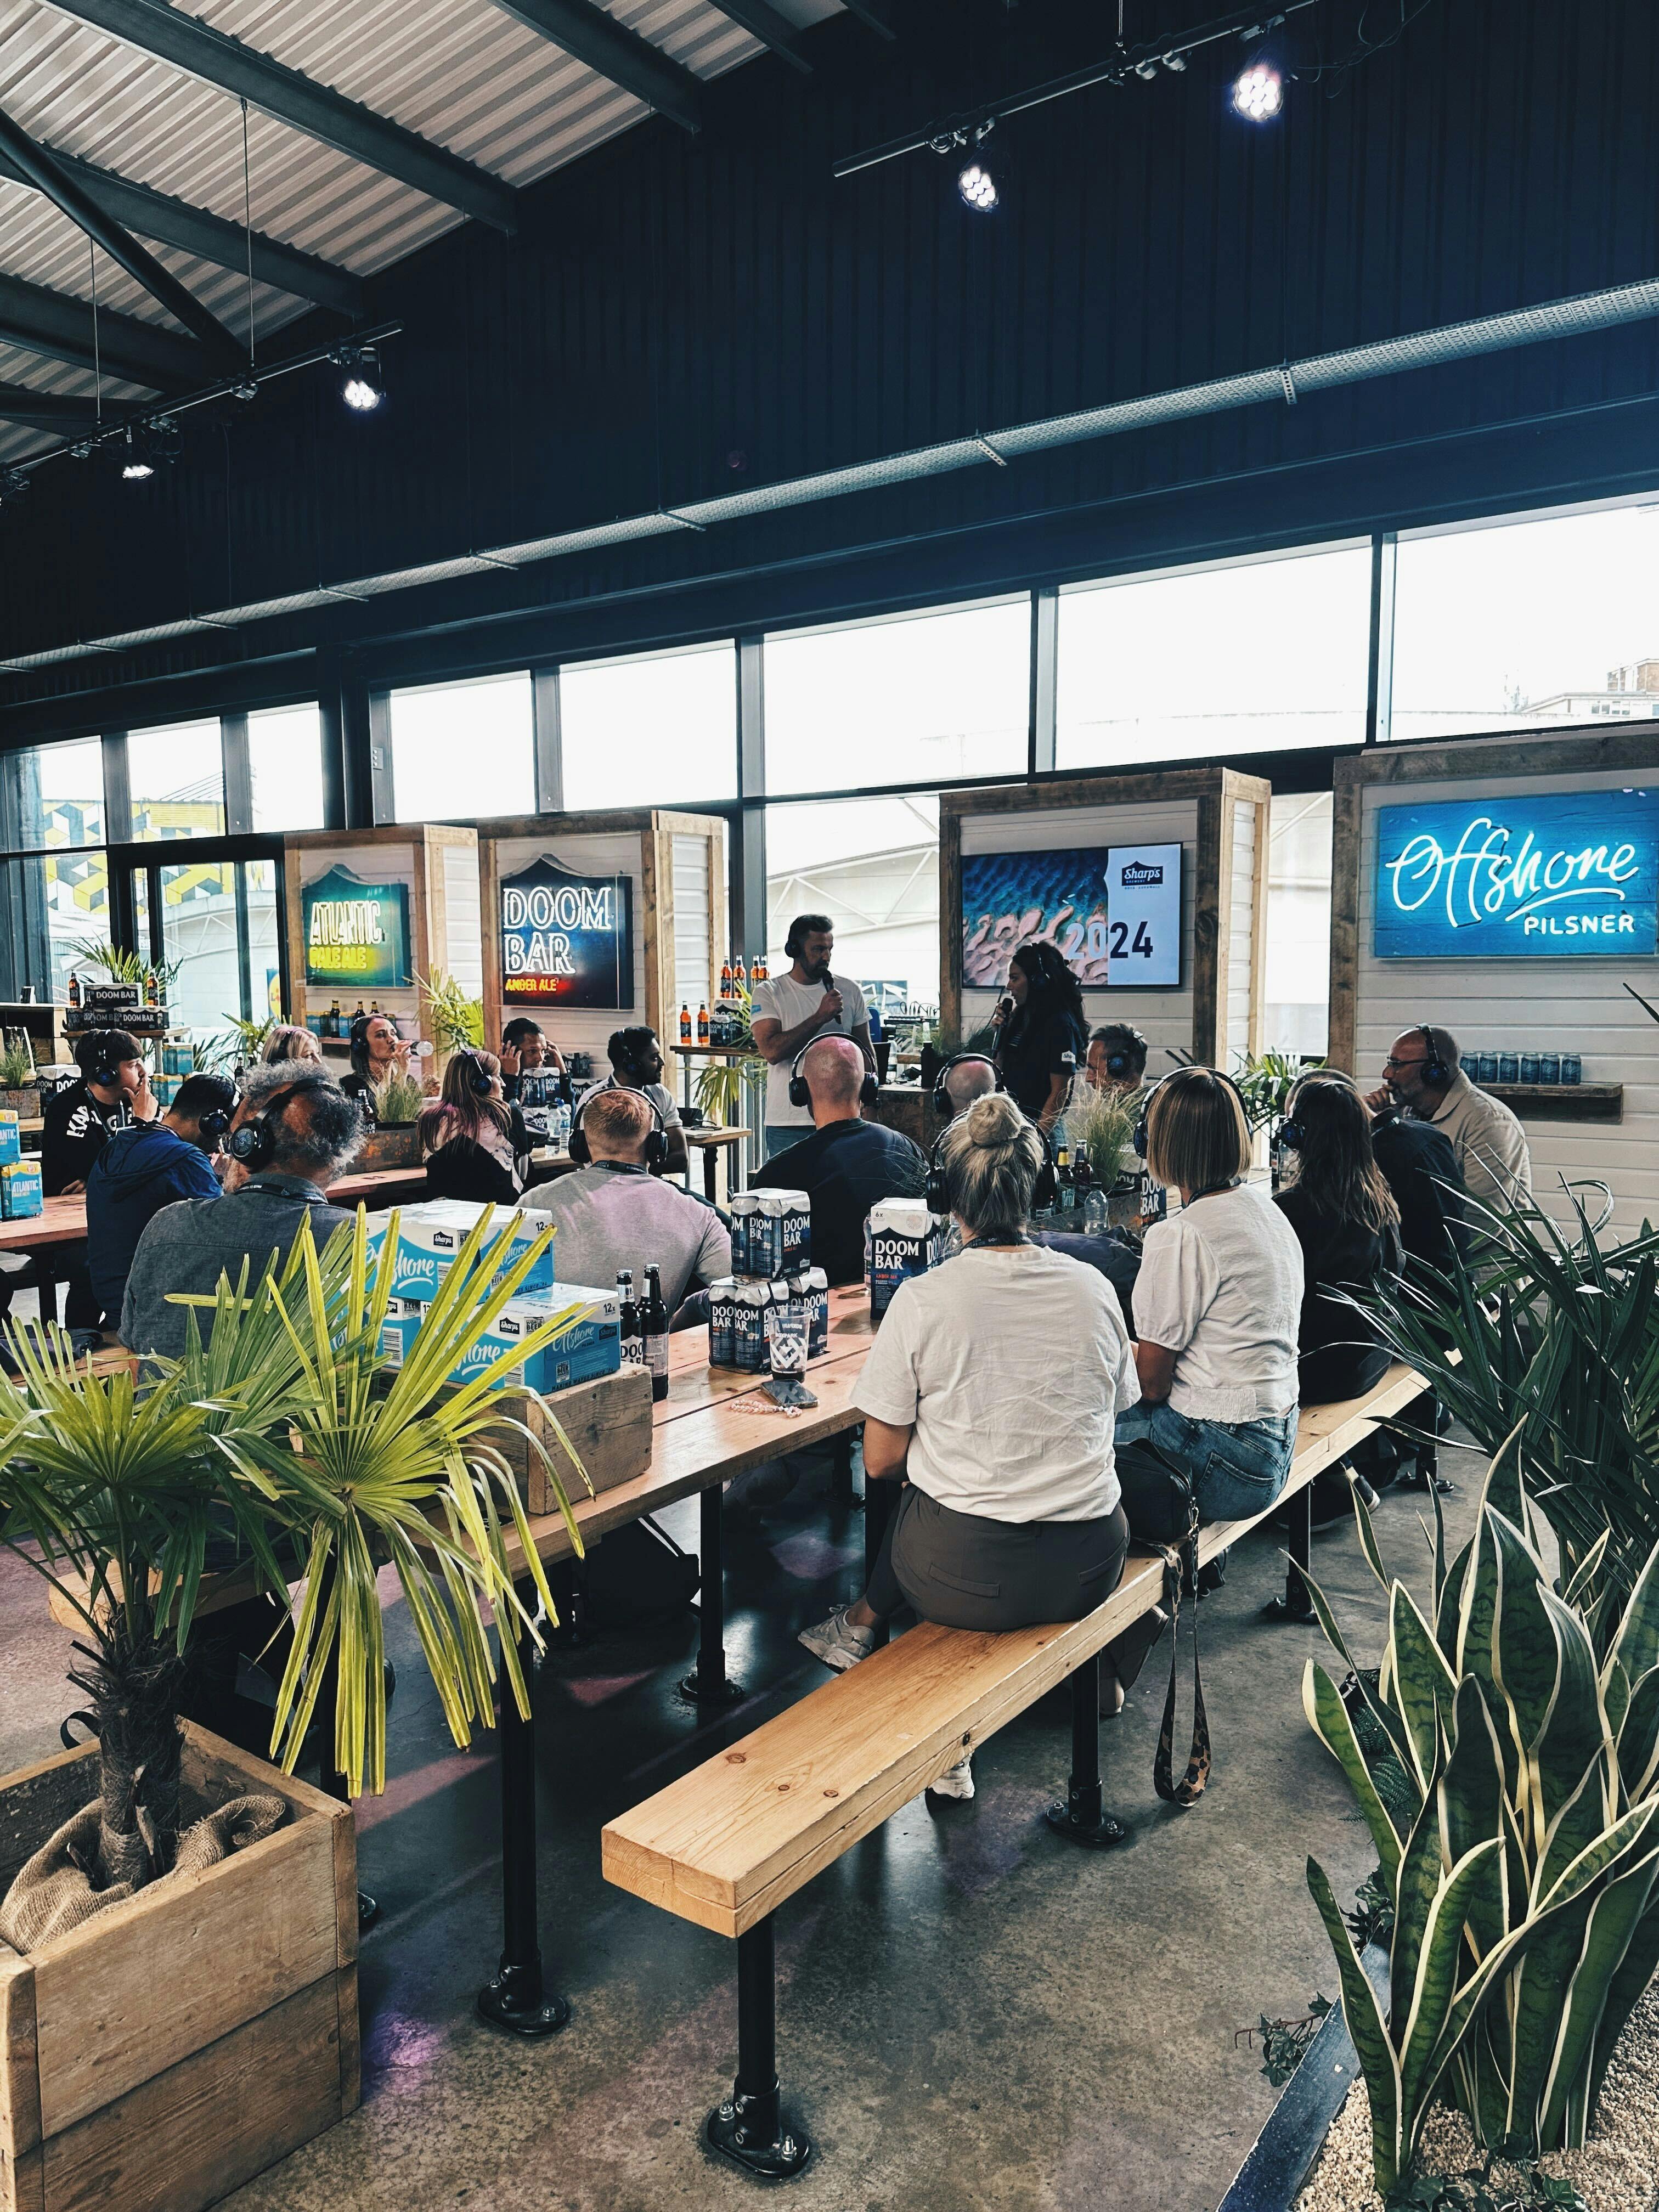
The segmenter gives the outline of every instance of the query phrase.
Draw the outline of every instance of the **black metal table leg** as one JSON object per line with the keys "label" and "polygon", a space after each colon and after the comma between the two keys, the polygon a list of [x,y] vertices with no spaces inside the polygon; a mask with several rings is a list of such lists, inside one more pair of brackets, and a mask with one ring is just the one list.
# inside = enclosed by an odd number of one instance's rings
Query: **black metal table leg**
{"label": "black metal table leg", "polygon": [[855,1431],[849,1428],[838,1432],[832,1440],[832,1472],[831,1490],[832,1502],[838,1511],[845,1512],[850,1510],[854,1503],[852,1462]]}
{"label": "black metal table leg", "polygon": [[783,2124],[775,2063],[774,1918],[769,1914],[738,1937],[738,2063],[732,2095],[710,2113],[704,2128],[708,2147],[753,2174],[766,2179],[789,2179],[801,2172],[811,2156],[811,2142],[799,2128]]}
{"label": "black metal table leg", "polygon": [[715,1483],[700,1493],[700,1529],[699,1647],[696,1669],[679,1682],[679,1695],[697,1705],[726,1705],[739,1701],[746,1693],[741,1686],[727,1679],[723,1646],[724,1589],[721,1485]]}
{"label": "black metal table leg", "polygon": [[1270,1600],[1262,1610],[1264,1618],[1308,1624],[1317,1619],[1303,1574],[1310,1566],[1312,1486],[1309,1483],[1289,1502],[1288,1562],[1284,1595]]}
{"label": "black metal table leg", "polygon": [[530,1718],[521,1718],[509,1686],[501,1681],[498,1752],[501,1774],[503,1946],[498,1973],[477,1993],[477,2011],[486,2023],[524,2039],[538,2039],[559,2032],[570,2019],[569,2001],[545,1991],[539,1943],[536,1841],[534,1694],[536,1650],[526,1626],[520,1631],[519,1656],[532,1705]]}
{"label": "black metal table leg", "polygon": [[[866,1467],[865,1484],[865,1561],[866,1589],[880,1554],[886,1530],[902,1493],[902,1484],[890,1480],[872,1480]],[[889,1641],[889,1624],[885,1619],[878,1620],[875,1628],[875,1648],[883,1648]]]}
{"label": "black metal table leg", "polygon": [[1098,1653],[1080,1663],[1072,1673],[1073,1724],[1072,1767],[1066,1799],[1051,1803],[1043,1817],[1055,1833],[1086,1848],[1104,1849],[1126,1840],[1127,1831],[1121,1823],[1104,1811],[1098,1757],[1100,1663]]}

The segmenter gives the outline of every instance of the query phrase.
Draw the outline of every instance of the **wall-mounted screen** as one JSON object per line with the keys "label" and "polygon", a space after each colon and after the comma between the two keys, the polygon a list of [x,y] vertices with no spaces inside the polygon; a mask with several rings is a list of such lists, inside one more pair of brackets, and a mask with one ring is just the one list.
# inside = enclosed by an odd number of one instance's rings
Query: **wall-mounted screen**
{"label": "wall-mounted screen", "polygon": [[1652,956],[1659,950],[1659,792],[1632,789],[1541,794],[1387,807],[1378,810],[1374,946],[1378,958],[1545,958]]}
{"label": "wall-mounted screen", "polygon": [[586,1008],[631,1008],[634,1004],[631,878],[624,873],[599,878],[575,875],[545,854],[500,884],[502,993],[508,1004],[558,1005]]}
{"label": "wall-mounted screen", "polygon": [[1079,848],[966,855],[962,859],[963,986],[1000,988],[1006,984],[1010,957],[1019,944],[1037,939],[1054,943],[1085,988],[1176,988],[1181,979],[1182,846],[1174,843],[1108,848]]}

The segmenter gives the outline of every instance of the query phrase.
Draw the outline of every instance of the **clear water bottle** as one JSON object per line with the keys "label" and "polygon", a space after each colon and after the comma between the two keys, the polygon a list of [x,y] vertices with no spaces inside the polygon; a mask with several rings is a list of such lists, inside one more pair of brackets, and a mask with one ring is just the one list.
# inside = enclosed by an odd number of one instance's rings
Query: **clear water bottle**
{"label": "clear water bottle", "polygon": [[1104,1237],[1109,1226],[1109,1208],[1107,1194],[1097,1185],[1090,1189],[1083,1211],[1083,1226],[1085,1234]]}

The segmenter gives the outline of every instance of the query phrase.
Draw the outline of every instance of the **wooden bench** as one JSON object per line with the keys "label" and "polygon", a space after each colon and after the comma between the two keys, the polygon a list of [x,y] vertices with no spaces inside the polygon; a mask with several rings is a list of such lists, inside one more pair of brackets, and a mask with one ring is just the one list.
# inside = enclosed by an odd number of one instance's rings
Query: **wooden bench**
{"label": "wooden bench", "polygon": [[[782,2118],[776,2069],[772,1916],[786,1899],[1068,1675],[1073,1696],[1073,1765],[1066,1799],[1049,1809],[1054,1832],[1084,1844],[1104,1841],[1098,1758],[1100,1652],[1160,1601],[1165,1583],[1163,1557],[1135,1549],[1113,1595],[1084,1620],[997,1634],[967,1633],[923,1623],[612,1822],[602,1832],[605,1879],[665,1910],[738,1943],[738,2065],[732,2094],[708,2116],[707,2142],[750,2172],[777,2179],[799,2172],[811,2153],[806,2135]],[[1202,1529],[1198,1557],[1206,1565],[1297,1496],[1303,1509],[1292,1516],[1291,1614],[1305,1618],[1298,1568],[1308,1566],[1310,1485],[1425,1388],[1413,1370],[1396,1364],[1365,1397],[1304,1413],[1287,1486],[1267,1514]]]}

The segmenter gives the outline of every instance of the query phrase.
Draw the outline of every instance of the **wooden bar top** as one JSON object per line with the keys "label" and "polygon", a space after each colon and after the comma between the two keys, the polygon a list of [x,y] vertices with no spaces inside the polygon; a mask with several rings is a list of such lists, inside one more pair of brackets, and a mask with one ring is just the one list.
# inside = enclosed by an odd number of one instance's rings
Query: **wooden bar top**
{"label": "wooden bar top", "polygon": [[[87,1235],[84,1196],[77,1195],[47,1198],[40,1216],[0,1223],[0,1249],[24,1250],[82,1239]],[[415,1194],[410,1186],[425,1186],[425,1170],[420,1167],[380,1170],[343,1176],[330,1187],[329,1196],[335,1203],[346,1206],[399,1194]]]}

